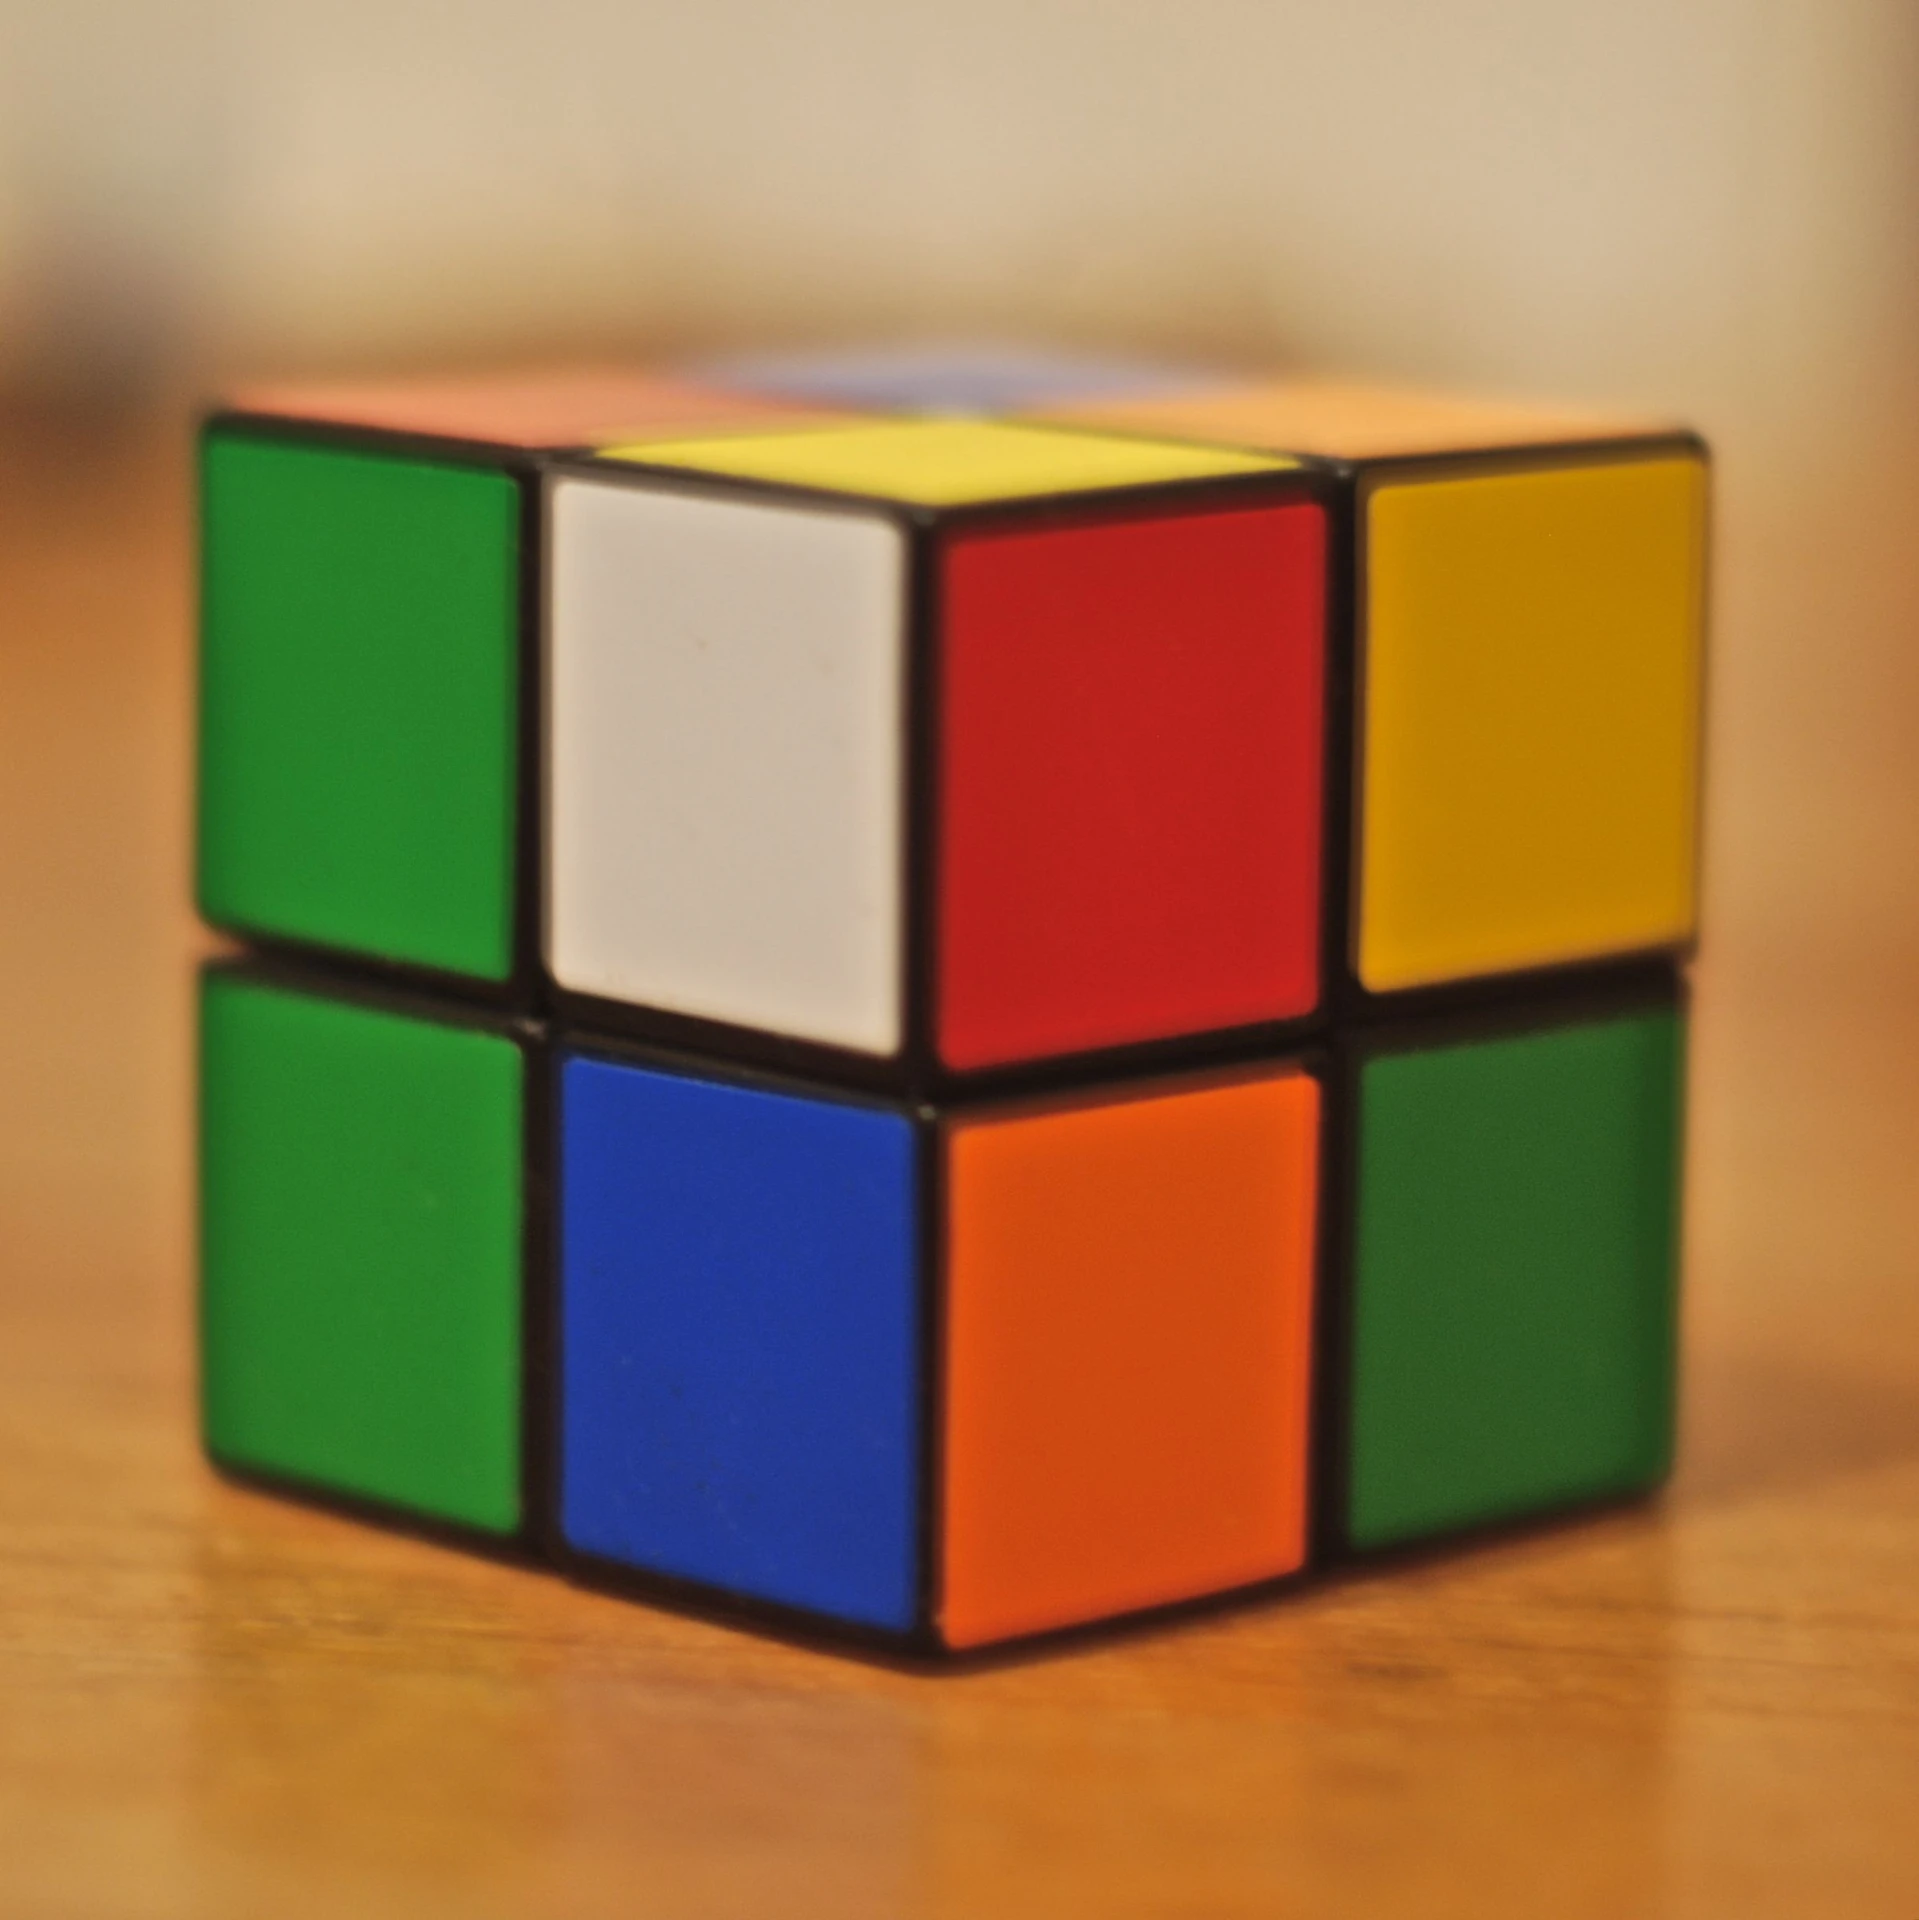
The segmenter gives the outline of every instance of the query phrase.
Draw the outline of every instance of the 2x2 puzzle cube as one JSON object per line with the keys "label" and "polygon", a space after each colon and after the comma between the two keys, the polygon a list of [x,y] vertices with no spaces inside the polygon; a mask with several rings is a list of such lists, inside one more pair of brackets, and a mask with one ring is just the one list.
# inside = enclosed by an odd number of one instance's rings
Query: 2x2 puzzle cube
{"label": "2x2 puzzle cube", "polygon": [[[520,804],[490,911],[507,932],[466,982],[508,1009],[461,1008],[443,956],[272,920],[202,880],[211,918],[422,974],[240,968],[206,985],[207,1400],[209,1445],[238,1469],[534,1546],[573,1567],[926,1647],[968,1647],[1273,1580],[1327,1556],[1635,1489],[1659,1477],[1669,1444],[1679,1010],[1671,969],[1602,962],[1682,945],[1691,922],[1611,924],[1543,948],[1506,939],[1480,973],[1582,964],[1493,991],[1370,970],[1348,790],[1379,746],[1348,731],[1362,657],[1341,612],[1357,603],[1352,476],[1272,451],[971,421],[763,422],[738,414],[692,441],[629,419],[515,469],[472,430],[432,445],[336,403],[318,435],[283,411],[215,422],[209,438],[208,755],[228,658],[310,647],[318,674],[343,657],[269,604],[222,601],[223,448],[513,475],[526,539],[491,668],[526,698],[497,757]],[[353,1112],[424,1113],[457,1055],[476,1088],[443,1164],[378,1146]],[[1688,730],[1697,664],[1697,503],[1678,503],[1689,567],[1654,608],[1677,709]],[[1619,646],[1620,623],[1570,621],[1537,596],[1518,621],[1561,652]],[[358,1062],[329,1147],[302,1091]],[[491,1503],[432,1484],[429,1462],[487,1458]],[[1691,833],[1690,765],[1672,809],[1639,765],[1622,782]],[[202,874],[227,801],[209,773]],[[388,760],[409,805],[431,761]],[[289,598],[312,592],[311,555],[286,568]]]}

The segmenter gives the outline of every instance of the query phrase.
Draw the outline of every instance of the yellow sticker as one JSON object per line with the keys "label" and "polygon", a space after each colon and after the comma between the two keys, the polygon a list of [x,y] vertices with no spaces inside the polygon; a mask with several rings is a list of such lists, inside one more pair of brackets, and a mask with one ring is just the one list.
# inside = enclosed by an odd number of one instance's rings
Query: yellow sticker
{"label": "yellow sticker", "polygon": [[1698,458],[1665,455],[1655,459],[1381,484],[1365,502],[1356,968],[1369,989],[1390,990],[1677,944],[1693,933],[1706,476]]}

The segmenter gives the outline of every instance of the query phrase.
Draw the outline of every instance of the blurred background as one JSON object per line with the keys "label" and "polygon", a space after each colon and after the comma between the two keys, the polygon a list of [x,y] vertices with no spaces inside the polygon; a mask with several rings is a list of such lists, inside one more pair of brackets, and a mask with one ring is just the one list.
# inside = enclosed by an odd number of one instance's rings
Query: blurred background
{"label": "blurred background", "polygon": [[[1329,369],[1674,412],[1702,427],[1719,456],[1705,942],[1696,1004],[1685,1445],[1675,1499],[1646,1518],[1453,1565],[1436,1612],[1387,1581],[1256,1615],[1230,1687],[1196,1682],[1188,1733],[1317,1697],[1359,1744],[1247,1759],[1243,1866],[1313,1854],[1389,1881],[1379,1822],[1482,1853],[1446,1881],[1480,1913],[1497,1806],[1543,1808],[1589,1836],[1513,1912],[1861,1912],[1868,1839],[1907,1831],[1919,1735],[1893,1716],[1888,1672],[1911,1678],[1911,1479],[1876,1478],[1919,1460],[1919,7],[1910,0],[329,0],[0,0],[0,1465],[8,1649],[42,1648],[40,1711],[0,1716],[0,1856],[22,1912],[194,1912],[192,1862],[217,1852],[245,1888],[223,1912],[335,1912],[343,1858],[420,1861],[486,1912],[493,1870],[455,1806],[520,1808],[528,1747],[575,1723],[584,1782],[644,1724],[660,1806],[635,1849],[704,1831],[707,1741],[766,1795],[764,1824],[880,1890],[839,1910],[898,1913],[886,1847],[943,1848],[962,1889],[982,1808],[1047,1806],[1062,1860],[1133,1859],[1197,1753],[1150,1713],[1058,1722],[1086,1794],[1065,1801],[1042,1741],[1027,1778],[992,1699],[1163,1700],[1182,1647],[1235,1646],[1230,1627],[1089,1663],[935,1696],[775,1655],[716,1634],[709,1646],[817,1704],[852,1771],[816,1770],[817,1714],[781,1747],[732,1695],[640,1722],[605,1679],[656,1637],[669,1703],[689,1671],[670,1623],[607,1610],[604,1654],[556,1655],[597,1612],[216,1490],[192,1453],[189,1066],[193,400],[233,379],[944,335]],[[458,1640],[447,1671],[526,1675],[530,1740],[428,1716],[416,1648],[387,1656],[389,1615],[465,1580],[509,1624]],[[624,1833],[646,1800],[626,1766],[566,1802],[569,1818]],[[1461,1764],[1503,1700],[1546,1702],[1503,1771]],[[1466,1730],[1393,1775],[1364,1741],[1406,1703],[1407,1726]],[[391,1817],[351,1727],[413,1761]],[[312,1906],[262,1862],[313,1848]],[[1844,1818],[1799,1819],[1809,1780],[1830,1781]],[[1566,1725],[1636,1755],[1595,1769]],[[951,1912],[1013,1911],[1001,1882]]]}

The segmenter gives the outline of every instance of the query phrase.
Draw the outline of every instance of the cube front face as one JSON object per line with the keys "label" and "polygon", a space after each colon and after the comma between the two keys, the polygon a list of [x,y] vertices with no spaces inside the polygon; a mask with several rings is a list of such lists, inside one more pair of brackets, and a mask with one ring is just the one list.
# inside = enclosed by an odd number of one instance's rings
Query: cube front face
{"label": "cube front face", "polygon": [[208,919],[247,931],[496,983],[512,974],[515,945],[520,491],[510,476],[481,468],[217,430],[206,440],[199,890]]}
{"label": "cube front face", "polygon": [[1369,1055],[1358,1065],[1350,1284],[1350,1373],[1345,1385],[1346,1498],[1340,1521],[1351,1546],[1378,1547],[1646,1488],[1665,1474],[1672,1443],[1683,1024],[1668,1006]]}
{"label": "cube front face", "polygon": [[1684,945],[1693,932],[1704,555],[1704,467],[1697,458],[1671,456],[1474,472],[1466,463],[1363,484],[1354,964],[1363,986],[1381,993]]}
{"label": "cube front face", "polygon": [[524,1129],[525,1064],[520,1046],[502,1036],[216,969],[205,975],[202,1002],[203,1411],[208,1449],[226,1465],[330,1494],[392,1506],[417,1517],[508,1538],[522,1530]]}
{"label": "cube front face", "polygon": [[947,1132],[947,1251],[938,1630],[945,1645],[965,1648],[1226,1590],[1294,1572],[1305,1562],[1319,1115],[1319,1083],[1294,1069],[1214,1085],[1151,1090],[957,1122]]}
{"label": "cube front face", "polygon": [[562,1064],[559,1109],[559,1531],[566,1548],[602,1563],[896,1634],[912,1630],[919,1612],[922,1418],[920,1197],[914,1125],[889,1110],[716,1081],[619,1061],[569,1055]]}

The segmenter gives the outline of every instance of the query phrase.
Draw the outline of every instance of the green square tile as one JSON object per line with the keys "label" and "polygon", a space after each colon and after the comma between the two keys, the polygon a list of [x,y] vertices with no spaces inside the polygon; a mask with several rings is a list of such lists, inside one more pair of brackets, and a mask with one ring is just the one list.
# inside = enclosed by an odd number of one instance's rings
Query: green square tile
{"label": "green square tile", "polygon": [[1359,1074],[1347,1533],[1353,1546],[1374,1547],[1641,1488],[1659,1480],[1669,1464],[1674,1407],[1676,1249],[1683,1027],[1671,1008],[1367,1059]]}
{"label": "green square tile", "polygon": [[202,986],[203,1409],[208,1450],[229,1464],[506,1535],[521,1525],[523,1052],[494,1033],[374,1009],[215,970]]}
{"label": "green square tile", "polygon": [[203,444],[203,566],[199,886],[202,909],[214,923],[497,981],[510,975],[514,954],[519,493],[502,472],[214,430]]}

